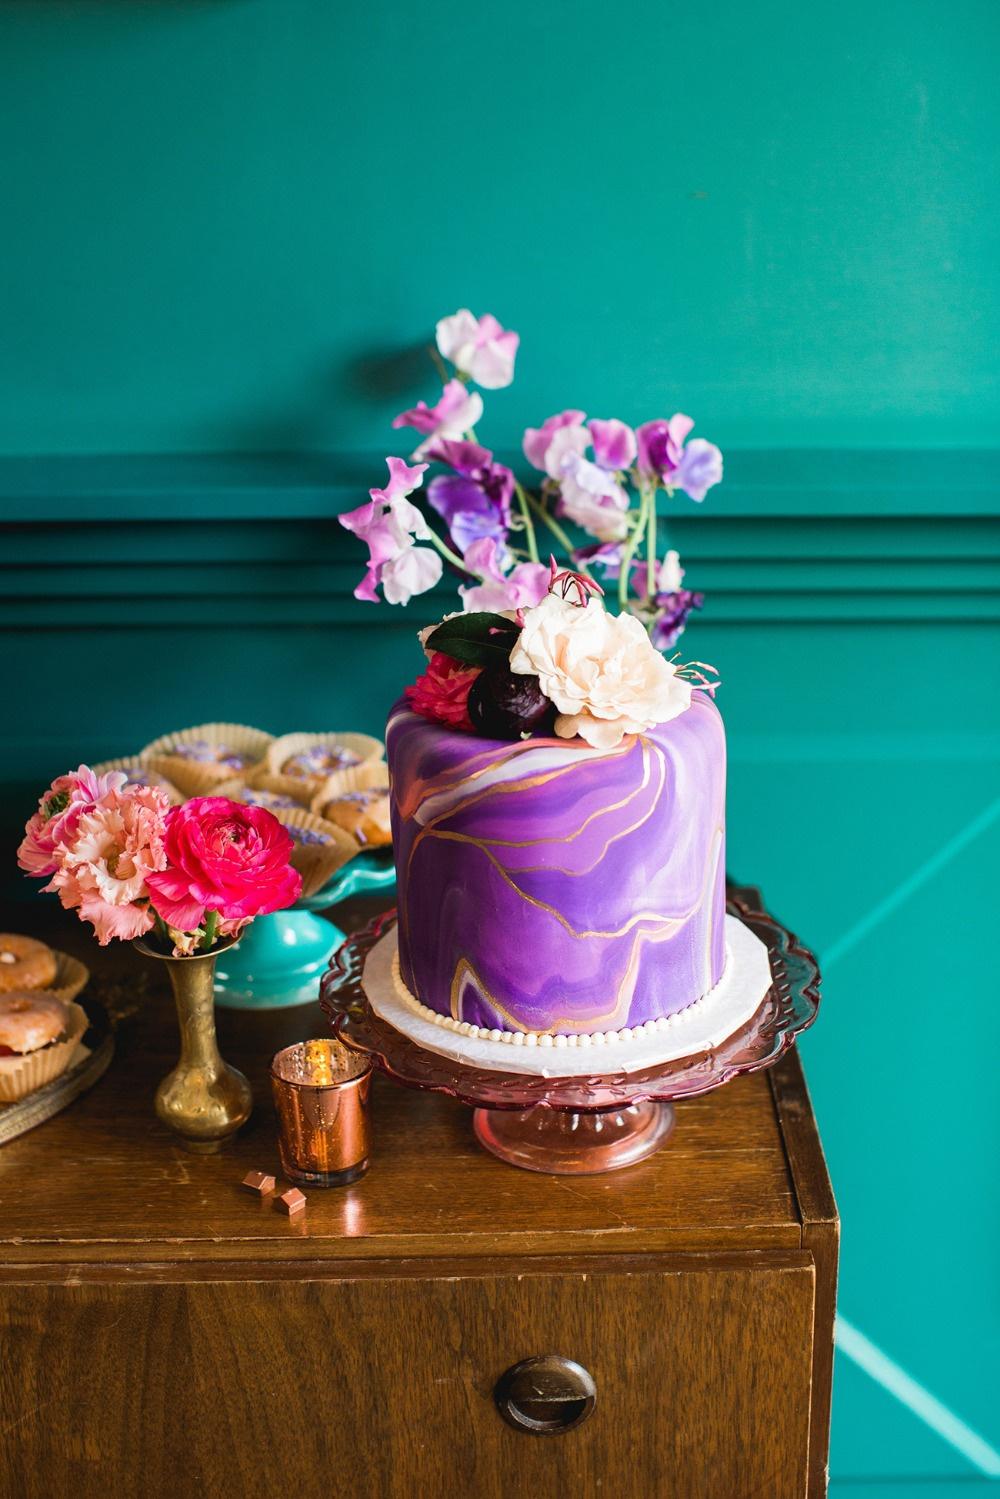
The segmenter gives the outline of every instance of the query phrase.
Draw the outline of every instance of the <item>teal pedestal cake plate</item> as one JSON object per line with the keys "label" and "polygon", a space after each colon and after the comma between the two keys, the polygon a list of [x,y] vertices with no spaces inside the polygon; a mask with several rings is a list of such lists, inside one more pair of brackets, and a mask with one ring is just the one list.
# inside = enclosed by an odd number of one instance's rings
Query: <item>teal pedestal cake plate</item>
{"label": "teal pedestal cake plate", "polygon": [[239,943],[218,957],[215,973],[215,1004],[232,1009],[268,1009],[288,1007],[317,1000],[320,980],[334,951],[345,941],[345,934],[336,924],[315,914],[352,896],[375,891],[392,891],[396,882],[391,848],[361,853],[344,865],[321,890],[292,907],[255,920]]}

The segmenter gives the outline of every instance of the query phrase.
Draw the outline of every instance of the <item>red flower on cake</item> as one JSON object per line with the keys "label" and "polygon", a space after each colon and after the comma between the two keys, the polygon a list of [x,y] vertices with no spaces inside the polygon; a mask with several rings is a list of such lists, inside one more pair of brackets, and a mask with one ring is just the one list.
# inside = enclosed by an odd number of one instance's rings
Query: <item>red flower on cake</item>
{"label": "red flower on cake", "polygon": [[440,722],[471,733],[473,728],[468,712],[468,694],[481,669],[465,667],[440,651],[430,657],[426,671],[411,685],[406,688],[404,695],[413,711],[431,720]]}

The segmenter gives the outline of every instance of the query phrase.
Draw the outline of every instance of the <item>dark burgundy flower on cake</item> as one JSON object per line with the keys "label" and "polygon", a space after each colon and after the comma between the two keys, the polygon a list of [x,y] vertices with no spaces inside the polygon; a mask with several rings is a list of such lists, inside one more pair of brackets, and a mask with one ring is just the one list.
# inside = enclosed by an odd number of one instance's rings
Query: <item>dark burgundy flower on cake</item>
{"label": "dark burgundy flower on cake", "polygon": [[467,667],[441,652],[435,652],[430,658],[425,672],[411,685],[406,688],[404,695],[411,709],[422,716],[471,733],[473,728],[468,709],[470,691],[482,669]]}
{"label": "dark burgundy flower on cake", "polygon": [[514,673],[504,666],[483,670],[469,692],[468,711],[474,731],[491,738],[515,740],[526,734],[536,732],[552,734],[554,730],[555,706],[541,691],[537,676]]}

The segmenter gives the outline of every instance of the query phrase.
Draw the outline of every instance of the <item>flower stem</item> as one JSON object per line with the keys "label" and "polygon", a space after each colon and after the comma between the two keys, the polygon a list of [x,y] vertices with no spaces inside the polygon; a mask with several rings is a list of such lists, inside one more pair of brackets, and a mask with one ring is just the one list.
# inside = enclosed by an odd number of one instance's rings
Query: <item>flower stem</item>
{"label": "flower stem", "polygon": [[524,520],[525,534],[530,560],[535,563],[539,562],[539,556],[533,523],[526,493],[521,484],[515,478],[515,490],[521,512]]}
{"label": "flower stem", "polygon": [[443,385],[448,383],[449,378],[447,369],[439,352],[436,346],[432,345],[428,347],[428,352],[440,376]]}
{"label": "flower stem", "polygon": [[205,934],[201,944],[202,951],[209,951],[214,945],[219,918],[219,912],[212,910],[207,910],[205,920]]}
{"label": "flower stem", "polygon": [[428,527],[428,539],[445,559],[468,575],[472,575],[465,566],[463,559],[450,548]]}
{"label": "flower stem", "polygon": [[656,494],[655,488],[650,495],[648,506],[646,550],[647,576],[647,593],[650,600],[654,597],[656,590],[657,534]]}
{"label": "flower stem", "polygon": [[625,611],[628,607],[628,596],[631,564],[644,530],[647,506],[650,499],[649,491],[644,487],[640,489],[640,499],[639,508],[634,527],[623,547],[618,582],[618,595],[620,610]]}
{"label": "flower stem", "polygon": [[[537,499],[528,492],[525,492],[525,497],[532,512],[549,530],[566,552],[567,561],[573,561],[573,546],[567,534]],[[593,581],[591,574],[585,565],[577,560],[575,564],[576,571]]]}

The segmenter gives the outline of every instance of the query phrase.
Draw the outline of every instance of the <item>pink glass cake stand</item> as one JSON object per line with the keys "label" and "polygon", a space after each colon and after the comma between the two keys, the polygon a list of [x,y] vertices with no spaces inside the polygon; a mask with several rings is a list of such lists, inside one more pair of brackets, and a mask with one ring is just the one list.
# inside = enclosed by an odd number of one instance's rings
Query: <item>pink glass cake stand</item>
{"label": "pink glass cake stand", "polygon": [[[338,948],[321,983],[321,1000],[339,1038],[349,1047],[370,1056],[376,1069],[404,1086],[448,1094],[474,1109],[473,1126],[480,1144],[510,1165],[551,1174],[593,1174],[621,1168],[646,1158],[669,1138],[674,1124],[673,1101],[708,1092],[736,1077],[771,1066],[815,1019],[819,1002],[819,969],[814,957],[784,926],[731,891],[727,909],[761,939],[768,949],[773,982],[753,1016],[718,1047],[634,1072],[597,1071],[591,1076],[547,1077],[465,1064],[419,1046],[375,1013],[365,995],[361,977],[368,954],[395,921],[394,909],[381,914]],[[749,888],[737,892],[752,901],[754,892]]]}

